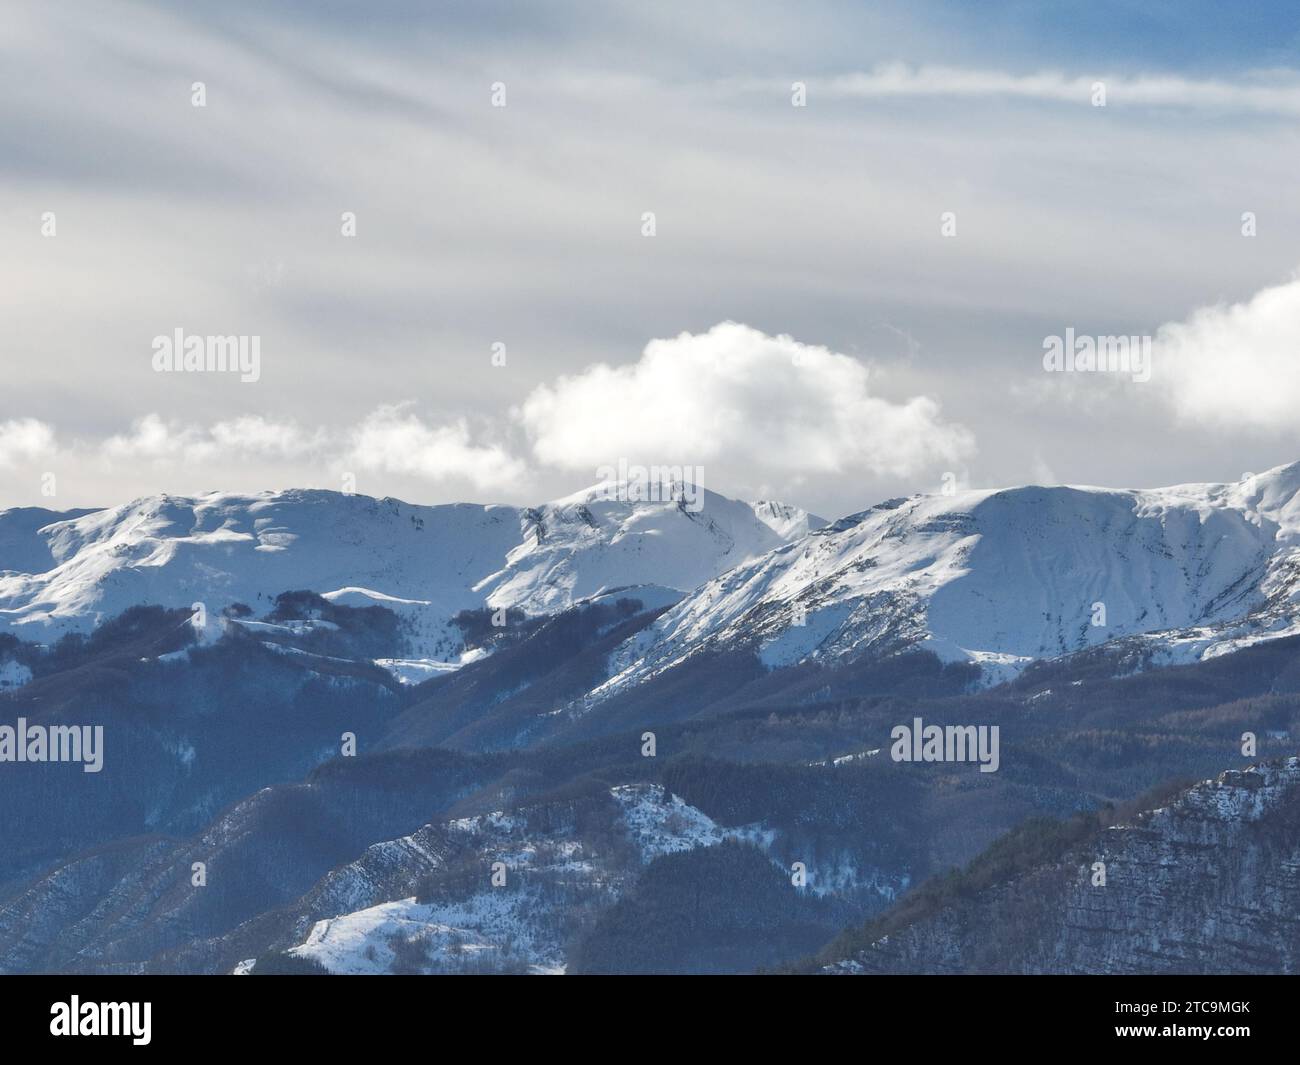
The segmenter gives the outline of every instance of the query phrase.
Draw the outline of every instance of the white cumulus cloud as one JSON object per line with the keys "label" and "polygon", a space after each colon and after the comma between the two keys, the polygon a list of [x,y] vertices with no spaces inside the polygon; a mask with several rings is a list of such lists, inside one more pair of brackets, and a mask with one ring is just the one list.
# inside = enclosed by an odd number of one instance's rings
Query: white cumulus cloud
{"label": "white cumulus cloud", "polygon": [[0,422],[0,466],[9,466],[21,461],[28,461],[53,452],[55,445],[54,430],[48,425],[31,417]]}
{"label": "white cumulus cloud", "polygon": [[1152,383],[1160,388],[1181,419],[1229,429],[1250,429],[1268,432],[1294,430],[1300,425],[1296,412],[1300,410],[1300,277],[1286,283],[1261,290],[1246,302],[1202,307],[1183,321],[1164,324],[1156,335]]}
{"label": "white cumulus cloud", "polygon": [[496,443],[475,443],[466,420],[462,419],[443,425],[429,425],[402,406],[384,406],[369,415],[353,430],[350,461],[361,468],[419,477],[431,481],[464,480],[483,490],[500,490],[518,487],[524,478],[527,465]]}
{"label": "white cumulus cloud", "polygon": [[858,472],[907,476],[941,464],[954,464],[974,451],[973,437],[964,427],[945,421],[935,400],[921,395],[896,402],[870,393],[867,368],[854,358],[783,335],[773,337],[737,322],[722,322],[706,332],[651,341],[636,364],[614,367],[602,363],[534,390],[517,411],[539,461],[569,469],[592,469],[620,458],[642,463],[720,464],[726,472],[752,478]]}
{"label": "white cumulus cloud", "polygon": [[276,422],[257,415],[247,415],[215,423],[209,427],[165,419],[156,413],[150,413],[134,421],[129,431],[109,436],[101,446],[101,455],[110,460],[132,460],[165,463],[171,462],[200,463],[217,457],[237,454],[253,458],[296,458],[306,456],[324,443],[324,434],[307,432],[292,422]]}
{"label": "white cumulus cloud", "polygon": [[128,431],[110,436],[99,445],[99,454],[109,462],[134,462],[154,465],[220,469],[223,461],[284,462],[307,460],[316,469],[356,469],[411,476],[428,482],[465,481],[481,489],[495,490],[519,485],[527,465],[497,444],[475,442],[464,419],[444,424],[428,424],[407,409],[409,405],[380,406],[356,424],[331,430],[308,430],[291,421],[276,421],[256,415],[241,416],[207,425],[166,419],[154,412],[135,420]]}
{"label": "white cumulus cloud", "polygon": [[158,415],[152,413],[135,420],[128,432],[112,435],[102,443],[102,455],[111,460],[138,460],[159,461],[182,460],[195,457],[195,449],[202,449],[204,434],[200,428],[166,421]]}

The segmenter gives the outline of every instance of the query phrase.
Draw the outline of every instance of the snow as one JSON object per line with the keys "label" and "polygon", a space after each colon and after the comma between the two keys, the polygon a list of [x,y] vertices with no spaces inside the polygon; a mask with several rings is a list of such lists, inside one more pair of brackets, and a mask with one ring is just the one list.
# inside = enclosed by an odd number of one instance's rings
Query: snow
{"label": "snow", "polygon": [[396,956],[389,944],[394,936],[402,935],[407,938],[423,932],[431,926],[432,907],[418,905],[413,897],[386,903],[350,914],[317,922],[304,944],[292,949],[289,954],[314,959],[336,973],[348,975],[365,974],[382,974],[388,972]]}
{"label": "snow", "polygon": [[437,676],[446,675],[486,656],[489,652],[483,648],[476,648],[461,654],[455,661],[443,661],[432,659],[395,659],[383,658],[374,660],[374,664],[386,670],[403,685],[410,686],[417,685]]}
{"label": "snow", "polygon": [[792,540],[801,538],[810,532],[828,525],[826,520],[795,506],[781,502],[764,500],[749,503],[756,516],[784,540]]}
{"label": "snow", "polygon": [[[395,958],[394,939],[418,940],[426,953],[425,969],[438,971],[482,964],[492,967],[522,965],[535,974],[563,971],[562,921],[550,919],[550,910],[562,897],[547,898],[534,888],[520,886],[511,879],[524,867],[535,873],[590,873],[586,855],[579,841],[527,835],[527,826],[516,818],[499,812],[457,819],[443,826],[451,839],[472,847],[482,856],[484,887],[452,902],[422,904],[412,897],[374,904],[315,923],[305,941],[289,953],[314,959],[338,974],[376,974],[390,972]],[[441,861],[416,841],[419,834],[371,847],[371,855],[400,864],[408,853],[418,850],[425,863]],[[496,861],[507,865],[507,885],[492,887],[487,872]],[[540,862],[538,855],[542,843],[558,861]]]}
{"label": "snow", "polygon": [[359,587],[347,587],[323,594],[322,597],[336,604],[353,607],[363,607],[373,605],[379,605],[391,608],[410,606],[429,606],[429,600],[406,599]]}
{"label": "snow", "polygon": [[24,686],[32,680],[32,674],[29,668],[15,660],[0,661],[0,691],[12,691]]}
{"label": "snow", "polygon": [[90,512],[0,511],[0,627],[45,643],[67,631],[84,631],[140,602],[182,607],[203,602],[214,624],[223,607],[242,602],[262,615],[282,591],[309,589],[345,606],[383,605],[403,618],[411,635],[411,660],[452,664],[464,649],[451,619],[462,610],[507,607],[541,615],[630,585],[645,586],[655,605],[665,605],[722,571],[784,542],[748,505],[705,491],[703,510],[694,514],[671,502],[626,502],[606,498],[607,484],[538,508],[467,504],[425,506],[319,490],[147,497],[122,506]]}
{"label": "snow", "polygon": [[656,785],[628,785],[613,788],[611,792],[621,805],[624,825],[630,837],[637,846],[645,863],[659,856],[716,844],[726,838],[725,831],[702,812]]}
{"label": "snow", "polygon": [[[281,591],[310,588],[345,606],[383,605],[401,616],[411,641],[403,656],[379,663],[403,683],[413,684],[468,662],[454,616],[462,610],[507,607],[541,615],[581,602],[630,596],[665,614],[610,654],[607,681],[593,691],[588,707],[707,648],[752,650],[768,668],[924,648],[947,662],[974,662],[987,685],[1011,678],[1035,660],[1076,653],[1115,640],[1129,641],[1157,664],[1195,661],[1300,632],[1300,462],[1228,484],[1193,484],[1147,490],[1031,486],[894,499],[829,525],[788,503],[735,501],[705,490],[699,513],[675,501],[627,501],[618,483],[601,484],[536,508],[466,504],[427,506],[314,490],[180,497],[160,495],[106,510],[60,514],[32,509],[0,511],[0,627],[46,643],[66,631],[83,631],[137,603],[207,607],[209,639],[220,633],[221,608],[239,601],[264,614]],[[1096,603],[1105,606],[1104,624],[1092,624]]]}
{"label": "snow", "polygon": [[[629,867],[619,847],[602,854],[573,827],[543,819],[546,829],[531,821],[527,810],[509,814],[500,811],[429,825],[410,836],[371,846],[364,860],[334,873],[325,897],[342,913],[313,922],[291,954],[316,960],[332,972],[347,974],[388,974],[400,955],[420,954],[419,969],[427,972],[507,968],[539,973],[563,973],[572,928],[566,917],[576,898],[583,904],[609,905],[635,881],[641,867],[661,857],[737,839],[759,847],[787,875],[789,860],[776,854],[777,833],[759,824],[726,828],[657,784],[637,783],[614,786],[608,792],[636,856]],[[809,872],[808,890],[817,895],[870,892],[889,899],[908,884],[905,878],[891,878],[861,866],[853,854],[830,855]],[[447,855],[473,856],[484,874],[482,886],[446,901],[418,902],[408,887],[392,889],[397,898],[383,896],[386,883],[409,885],[411,872],[439,869]],[[508,883],[503,887],[490,887],[489,868],[497,861],[506,863]]]}
{"label": "snow", "polygon": [[611,588],[593,596],[582,602],[611,604],[625,598],[638,600],[644,609],[650,611],[668,607],[680,602],[684,594],[682,590],[653,584],[642,584]]}
{"label": "snow", "polygon": [[623,824],[629,836],[639,849],[643,862],[647,863],[660,856],[718,844],[728,839],[751,842],[765,848],[771,844],[771,834],[758,825],[729,828],[720,826],[701,811],[668,792],[661,785],[638,784],[615,786],[610,792],[621,805]]}
{"label": "snow", "polygon": [[[753,649],[770,669],[813,658],[835,658],[921,647],[946,660],[979,664],[986,684],[1009,679],[1034,660],[1073,653],[1122,637],[1141,637],[1172,659],[1203,657],[1300,630],[1300,463],[1228,485],[1200,484],[1142,491],[1076,487],[1029,487],[922,496],[890,501],[812,533],[708,581],[611,655],[609,680],[593,693],[599,698],[641,682],[707,647]],[[1095,604],[1105,604],[1105,624],[1093,625]]]}
{"label": "snow", "polygon": [[[313,959],[338,975],[377,975],[390,973],[396,956],[393,945],[395,939],[420,941],[425,947],[428,969],[437,970],[480,961],[524,963],[532,973],[549,974],[563,971],[563,960],[552,944],[538,941],[524,911],[535,898],[531,892],[487,889],[463,903],[444,905],[419,904],[414,897],[384,903],[346,915],[316,922],[305,942],[289,951],[291,955]],[[508,942],[512,945],[507,953],[503,946]]]}
{"label": "snow", "polygon": [[882,747],[865,750],[837,756],[824,760],[807,763],[812,767],[836,767],[850,764],[881,754]]}
{"label": "snow", "polygon": [[[592,852],[588,843],[562,829],[544,833],[530,827],[526,817],[497,812],[457,819],[368,849],[367,874],[353,874],[341,880],[332,898],[343,906],[357,906],[337,916],[315,921],[303,942],[289,950],[292,955],[314,959],[336,974],[378,974],[392,971],[395,940],[417,940],[425,954],[425,971],[447,971],[466,966],[523,967],[534,973],[564,972],[567,935],[562,910],[572,899],[570,891],[544,891],[533,885],[545,882],[565,884],[611,903],[634,872],[608,864],[609,856]],[[692,806],[655,784],[628,784],[609,789],[623,826],[643,865],[660,856],[718,844],[729,838],[749,841],[765,849],[772,847],[773,833],[758,826],[723,828]],[[430,831],[454,853],[477,852],[484,874],[484,886],[455,901],[421,904],[414,896],[377,902],[374,871],[403,866],[416,854],[419,866],[437,866],[443,859],[418,841]],[[487,870],[497,861],[507,864],[507,886],[491,887]],[[521,884],[511,878],[526,868],[532,879]]]}
{"label": "snow", "polygon": [[797,620],[762,644],[759,653],[760,660],[768,669],[792,665],[810,656],[815,657],[820,644],[835,632],[848,620],[852,610],[852,604],[840,603],[822,608],[804,611],[800,618],[802,625]]}
{"label": "snow", "polygon": [[745,504],[702,489],[703,508],[695,513],[670,500],[661,502],[626,502],[617,485],[602,484],[523,514],[524,539],[506,555],[505,565],[474,586],[491,606],[518,605],[535,613],[551,612],[577,601],[631,585],[666,585],[683,593],[734,565],[756,557],[785,542]]}

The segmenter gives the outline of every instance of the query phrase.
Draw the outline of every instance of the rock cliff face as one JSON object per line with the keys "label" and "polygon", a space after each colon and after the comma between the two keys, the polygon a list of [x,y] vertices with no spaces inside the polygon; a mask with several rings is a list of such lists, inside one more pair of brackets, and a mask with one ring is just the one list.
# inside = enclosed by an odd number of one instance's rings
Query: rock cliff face
{"label": "rock cliff face", "polygon": [[1171,803],[1106,830],[1068,856],[922,918],[827,967],[826,971],[851,973],[986,972],[1037,973],[1294,973],[1300,970],[1300,758],[1228,772],[1190,788]]}

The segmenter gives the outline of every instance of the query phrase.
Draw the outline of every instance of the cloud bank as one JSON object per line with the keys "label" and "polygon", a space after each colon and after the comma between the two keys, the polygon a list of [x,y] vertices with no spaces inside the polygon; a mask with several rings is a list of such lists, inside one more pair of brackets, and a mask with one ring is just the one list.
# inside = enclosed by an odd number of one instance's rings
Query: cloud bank
{"label": "cloud bank", "polygon": [[702,333],[650,341],[637,361],[615,367],[602,362],[534,388],[505,419],[427,421],[409,402],[379,406],[352,424],[309,429],[294,421],[246,415],[205,424],[150,413],[97,442],[78,437],[59,448],[52,425],[32,419],[0,423],[0,467],[36,462],[89,474],[129,469],[164,471],[218,485],[233,467],[315,469],[316,480],[331,484],[350,471],[365,472],[372,487],[392,476],[414,485],[458,485],[476,492],[531,496],[537,476],[548,470],[585,485],[595,480],[598,468],[618,462],[706,466],[713,487],[800,483],[806,478],[867,474],[910,476],[960,466],[975,450],[974,434],[943,416],[937,402],[928,396],[888,399],[870,389],[868,366],[846,355],[728,320]]}

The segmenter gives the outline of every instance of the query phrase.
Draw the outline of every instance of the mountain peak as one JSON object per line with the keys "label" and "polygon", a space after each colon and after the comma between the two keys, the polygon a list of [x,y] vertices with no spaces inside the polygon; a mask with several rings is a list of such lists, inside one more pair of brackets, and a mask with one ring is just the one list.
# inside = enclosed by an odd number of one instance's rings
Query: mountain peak
{"label": "mountain peak", "polygon": [[794,505],[772,500],[760,500],[749,504],[756,516],[784,540],[792,540],[800,538],[813,531],[823,528],[828,525],[827,520]]}

